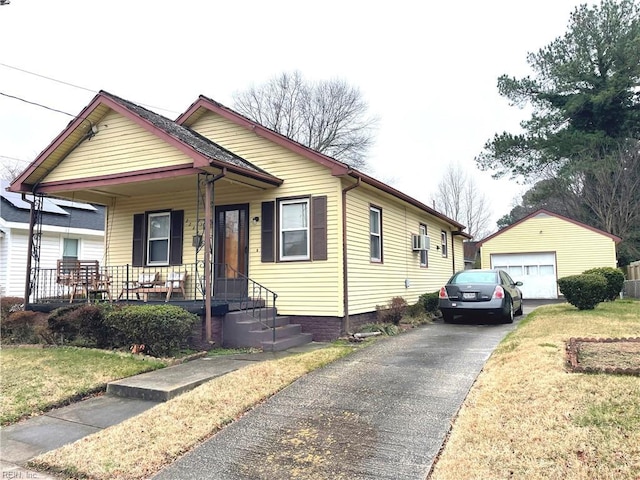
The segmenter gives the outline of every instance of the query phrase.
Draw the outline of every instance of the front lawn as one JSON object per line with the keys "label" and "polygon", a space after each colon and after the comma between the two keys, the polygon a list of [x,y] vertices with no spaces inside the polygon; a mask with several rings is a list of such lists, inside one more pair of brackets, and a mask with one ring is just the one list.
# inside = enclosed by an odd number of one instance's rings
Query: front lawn
{"label": "front lawn", "polygon": [[214,379],[188,392],[150,409],[139,415],[68,445],[39,456],[29,462],[30,467],[50,473],[63,474],[64,478],[125,479],[131,480],[148,478],[212,435],[247,411],[307,373],[353,352],[358,346],[336,342],[331,346],[306,353],[290,355],[281,359],[258,362]]}
{"label": "front lawn", "polygon": [[151,359],[138,357],[128,354],[91,349],[70,347],[42,348],[5,348],[0,349],[0,416],[0,423],[6,424],[79,399],[92,393],[104,390],[108,382],[163,367],[164,363]]}
{"label": "front lawn", "polygon": [[[598,373],[573,373],[567,368],[565,345],[570,338],[624,338],[640,336],[640,301],[620,300],[601,304],[594,310],[580,311],[568,304],[540,307],[503,341],[486,364],[465,402],[455,422],[449,439],[431,475],[430,480],[457,479],[547,478],[552,479],[603,479],[640,478],[640,380],[639,376]],[[621,344],[621,353],[614,354],[608,349],[601,349],[606,355],[589,361],[608,366],[615,357],[627,362],[625,347]]]}

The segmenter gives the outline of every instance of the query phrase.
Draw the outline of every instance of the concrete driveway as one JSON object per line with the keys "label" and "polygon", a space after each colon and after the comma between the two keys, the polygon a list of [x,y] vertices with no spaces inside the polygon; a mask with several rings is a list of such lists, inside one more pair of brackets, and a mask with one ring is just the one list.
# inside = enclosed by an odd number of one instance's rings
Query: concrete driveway
{"label": "concrete driveway", "polygon": [[514,325],[461,323],[449,324],[438,322],[380,342],[302,378],[214,436],[158,474],[155,479],[160,480],[213,478],[218,479],[276,479],[293,478],[316,479],[424,479],[428,474],[457,412],[485,362],[500,341],[523,317],[518,317]]}

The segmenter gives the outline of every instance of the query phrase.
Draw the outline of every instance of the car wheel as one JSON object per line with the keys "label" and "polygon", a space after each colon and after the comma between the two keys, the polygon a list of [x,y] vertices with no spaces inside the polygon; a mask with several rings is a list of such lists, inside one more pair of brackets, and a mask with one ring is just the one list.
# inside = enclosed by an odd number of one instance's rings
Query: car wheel
{"label": "car wheel", "polygon": [[517,316],[519,316],[523,315],[523,303],[522,298],[519,307],[515,312],[516,317]]}
{"label": "car wheel", "polygon": [[442,315],[444,323],[451,323],[453,320],[454,316],[452,312],[442,312]]}
{"label": "car wheel", "polygon": [[514,314],[513,301],[510,299],[508,299],[507,310],[503,318],[504,322],[507,323],[513,323],[514,321]]}

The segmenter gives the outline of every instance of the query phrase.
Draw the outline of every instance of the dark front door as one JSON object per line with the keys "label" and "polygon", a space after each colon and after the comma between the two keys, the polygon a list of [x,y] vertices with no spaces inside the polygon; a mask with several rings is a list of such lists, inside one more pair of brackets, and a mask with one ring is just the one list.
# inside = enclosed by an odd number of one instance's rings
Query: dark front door
{"label": "dark front door", "polygon": [[216,219],[215,240],[214,297],[222,299],[242,299],[247,297],[248,253],[248,205],[238,205],[218,206],[215,210]]}

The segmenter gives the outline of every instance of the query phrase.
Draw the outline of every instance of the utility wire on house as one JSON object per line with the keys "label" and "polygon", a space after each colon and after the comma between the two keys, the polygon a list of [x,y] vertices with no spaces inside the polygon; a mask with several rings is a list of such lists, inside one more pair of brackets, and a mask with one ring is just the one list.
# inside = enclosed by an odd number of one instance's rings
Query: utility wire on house
{"label": "utility wire on house", "polygon": [[[0,66],[14,70],[31,75],[47,80],[92,93],[97,95],[98,91],[96,90],[81,86],[75,84],[37,73],[14,66],[3,63],[0,62]],[[142,103],[136,102],[139,105],[156,110],[160,110],[171,113],[176,114],[181,113],[172,110]]]}
{"label": "utility wire on house", "polygon": [[39,103],[31,101],[12,95],[2,92],[0,92],[0,95],[27,103],[33,105],[50,110],[55,112],[64,114],[72,117],[76,116],[67,112],[43,105]]}
{"label": "utility wire on house", "polygon": [[62,84],[93,93],[97,93],[97,90],[91,89],[60,80],[50,77],[33,72],[3,63],[0,63],[0,67],[1,66],[18,71],[31,75],[45,79],[51,81]]}

